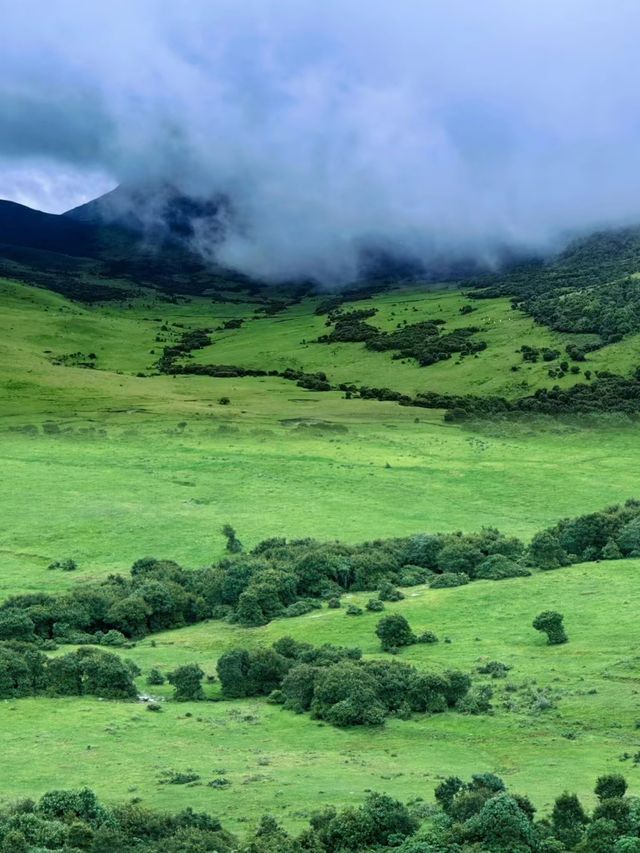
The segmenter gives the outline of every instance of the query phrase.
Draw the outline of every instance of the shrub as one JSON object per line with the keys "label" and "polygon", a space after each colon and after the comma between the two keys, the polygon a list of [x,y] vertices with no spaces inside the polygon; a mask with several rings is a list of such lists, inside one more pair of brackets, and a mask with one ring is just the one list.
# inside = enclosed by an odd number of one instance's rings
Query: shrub
{"label": "shrub", "polygon": [[51,562],[48,566],[49,570],[76,571],[78,567],[76,562],[72,558],[68,558],[63,560]]}
{"label": "shrub", "polygon": [[168,680],[174,687],[174,699],[178,701],[200,701],[205,698],[202,688],[202,680],[204,676],[203,670],[196,664],[187,664],[177,668],[167,676]]}
{"label": "shrub", "polygon": [[531,572],[507,557],[501,554],[494,554],[483,560],[477,568],[475,574],[476,579],[483,579],[498,580],[519,577],[529,576]]}
{"label": "shrub", "polygon": [[617,544],[613,539],[609,539],[605,545],[602,550],[602,558],[606,560],[614,560],[621,559],[623,555],[620,549]]}
{"label": "shrub", "polygon": [[537,630],[546,633],[548,638],[548,644],[552,645],[565,643],[568,639],[563,624],[563,615],[555,611],[543,611],[533,620],[533,627]]}
{"label": "shrub", "polygon": [[341,606],[340,598],[336,597],[332,597],[327,600],[327,607],[330,609],[339,609]]}
{"label": "shrub", "polygon": [[396,602],[404,599],[404,595],[400,590],[396,588],[389,582],[385,582],[380,586],[379,595],[379,601]]}
{"label": "shrub", "polygon": [[426,644],[434,644],[439,641],[437,636],[434,632],[430,631],[425,631],[420,634],[416,637],[416,642]]}
{"label": "shrub", "polygon": [[149,672],[147,679],[147,684],[151,686],[157,686],[161,685],[165,683],[165,677],[159,669],[154,667]]}
{"label": "shrub", "polygon": [[384,617],[379,621],[376,627],[376,634],[380,640],[382,649],[386,651],[392,648],[398,648],[416,643],[416,638],[405,617],[398,613],[394,613]]}
{"label": "shrub", "polygon": [[489,675],[494,679],[499,679],[506,678],[508,673],[512,667],[498,661],[492,660],[478,667],[477,672],[485,675]]}
{"label": "shrub", "polygon": [[366,609],[371,612],[379,612],[385,610],[384,604],[381,600],[377,599],[369,599],[366,605]]}
{"label": "shrub", "polygon": [[359,616],[363,614],[362,608],[353,604],[349,604],[346,609],[345,615],[352,616]]}
{"label": "shrub", "polygon": [[611,774],[598,777],[594,791],[600,802],[609,799],[618,799],[624,797],[627,789],[627,783],[624,777],[619,774]]}

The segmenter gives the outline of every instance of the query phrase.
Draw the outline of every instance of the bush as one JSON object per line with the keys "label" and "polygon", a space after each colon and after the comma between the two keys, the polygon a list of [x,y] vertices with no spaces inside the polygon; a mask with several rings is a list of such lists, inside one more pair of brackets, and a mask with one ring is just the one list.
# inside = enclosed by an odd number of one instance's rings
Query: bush
{"label": "bush", "polygon": [[568,639],[563,626],[563,615],[555,611],[543,611],[533,620],[533,627],[538,630],[547,634],[548,640],[548,644],[552,645],[565,643]]}
{"label": "bush", "polygon": [[398,589],[394,587],[391,583],[385,582],[380,586],[379,595],[379,600],[385,602],[396,602],[404,599],[405,597],[403,593]]}
{"label": "bush", "polygon": [[426,644],[434,644],[439,641],[437,636],[434,632],[430,631],[425,631],[417,636],[416,642]]}
{"label": "bush", "polygon": [[335,597],[332,597],[327,600],[327,607],[330,609],[339,609],[341,606],[341,602],[339,598]]}
{"label": "bush", "polygon": [[159,669],[154,667],[149,672],[147,679],[147,684],[151,686],[157,686],[161,685],[165,683],[165,677]]}
{"label": "bush", "polygon": [[495,554],[487,558],[480,563],[476,570],[475,577],[481,579],[499,580],[517,577],[531,576],[531,572],[507,557],[501,554]]}
{"label": "bush", "polygon": [[416,638],[405,617],[400,614],[395,613],[384,617],[378,622],[375,632],[381,643],[381,648],[385,651],[394,648],[398,648],[416,643]]}
{"label": "bush", "polygon": [[174,687],[174,699],[178,701],[200,701],[205,698],[202,688],[202,680],[204,676],[203,670],[196,664],[188,664],[179,667],[167,676],[168,680]]}
{"label": "bush", "polygon": [[49,564],[48,567],[49,570],[76,571],[78,567],[76,562],[72,558],[68,558],[60,561],[55,561]]}
{"label": "bush", "polygon": [[362,608],[353,604],[349,604],[346,609],[345,615],[350,616],[359,616],[363,614]]}
{"label": "bush", "polygon": [[384,604],[381,600],[377,599],[369,599],[366,605],[366,610],[373,612],[379,612],[384,610],[385,608]]}

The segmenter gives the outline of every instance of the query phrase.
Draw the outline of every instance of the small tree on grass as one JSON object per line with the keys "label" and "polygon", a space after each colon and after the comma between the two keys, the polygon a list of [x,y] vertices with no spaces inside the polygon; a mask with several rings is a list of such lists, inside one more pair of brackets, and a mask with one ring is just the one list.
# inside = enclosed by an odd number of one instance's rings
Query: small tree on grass
{"label": "small tree on grass", "polygon": [[619,774],[611,774],[598,777],[595,788],[595,792],[600,802],[610,799],[623,798],[626,791],[627,783],[624,777]]}
{"label": "small tree on grass", "polygon": [[225,524],[222,529],[222,535],[227,539],[226,547],[227,553],[240,553],[243,549],[242,544],[238,538],[235,529],[229,524]]}
{"label": "small tree on grass", "polygon": [[542,611],[534,620],[532,624],[534,628],[547,634],[548,640],[548,644],[552,645],[565,643],[568,639],[563,624],[563,615],[555,611]]}
{"label": "small tree on grass", "polygon": [[400,614],[395,613],[384,617],[378,622],[376,629],[376,634],[381,642],[382,649],[386,651],[390,649],[397,648],[410,645],[416,642],[416,638],[406,618]]}
{"label": "small tree on grass", "polygon": [[196,664],[190,664],[179,667],[168,675],[168,680],[175,688],[174,695],[174,699],[178,701],[199,701],[204,699],[204,695],[201,684],[204,674],[201,668]]}

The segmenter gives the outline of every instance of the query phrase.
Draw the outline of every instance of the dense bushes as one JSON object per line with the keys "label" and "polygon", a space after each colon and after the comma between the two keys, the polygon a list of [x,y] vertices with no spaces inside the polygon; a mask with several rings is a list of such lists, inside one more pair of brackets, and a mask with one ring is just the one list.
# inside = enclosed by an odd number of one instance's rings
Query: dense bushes
{"label": "dense bushes", "polygon": [[[380,726],[390,714],[406,718],[414,712],[438,713],[459,705],[467,695],[472,682],[466,674],[452,671],[437,675],[419,671],[409,665],[394,661],[374,660],[362,661],[360,649],[327,645],[315,647],[284,636],[269,649],[248,650],[235,648],[219,657],[217,673],[226,698],[268,695],[271,701],[298,713],[309,712],[311,716],[341,727],[359,725]],[[417,642],[412,633],[409,641]],[[396,645],[402,645],[395,634]],[[436,638],[430,635],[430,643]]]}
{"label": "dense bushes", "polygon": [[[536,534],[527,549],[520,540],[506,536],[491,527],[476,533],[419,534],[407,537],[348,545],[338,542],[323,543],[310,539],[288,541],[281,538],[264,540],[249,552],[229,553],[216,565],[189,572],[173,562],[147,558],[135,562],[128,577],[112,575],[100,583],[87,583],[61,595],[30,594],[11,597],[0,605],[0,641],[42,643],[49,641],[116,646],[157,631],[177,628],[210,618],[224,618],[244,626],[260,626],[278,617],[302,615],[326,602],[335,607],[344,591],[379,591],[379,600],[396,601],[403,597],[397,586],[428,582],[432,588],[453,587],[480,579],[498,580],[530,574],[530,568],[552,569],[574,562],[640,556],[640,502],[631,499],[623,505],[567,520]],[[234,552],[240,546],[234,530],[225,526],[229,546]]]}
{"label": "dense bushes", "polygon": [[80,853],[85,850],[94,853],[201,853],[214,850],[218,853],[227,853],[241,849],[233,835],[223,830],[218,819],[189,809],[172,815],[152,811],[133,803],[109,807],[100,803],[92,791],[86,788],[79,790],[56,790],[48,792],[37,802],[30,800],[19,801],[0,812],[0,849],[5,853],[41,853],[54,849],[66,853]]}
{"label": "dense bushes", "polygon": [[378,351],[395,351],[394,357],[399,359],[410,358],[416,359],[422,367],[450,358],[455,352],[462,356],[474,354],[486,349],[486,342],[472,339],[480,330],[475,327],[461,328],[448,333],[442,333],[441,328],[444,323],[441,319],[420,322],[413,324],[399,324],[395,330],[388,332],[364,322],[376,313],[376,309],[363,309],[344,312],[339,310],[329,314],[328,324],[334,323],[333,331],[318,338],[319,343],[353,342],[364,342],[367,349]]}
{"label": "dense bushes", "polygon": [[48,658],[31,644],[0,642],[0,699],[14,698],[48,693],[52,695],[94,695],[102,698],[131,700],[136,698],[137,692],[133,679],[139,672],[134,664],[122,660],[119,656],[96,649],[84,648],[62,656]]}
{"label": "dense bushes", "polygon": [[204,853],[209,850],[222,853],[377,853],[390,850],[400,853],[558,853],[638,853],[640,849],[640,821],[636,799],[626,797],[626,780],[617,776],[601,776],[596,785],[598,804],[589,816],[575,794],[565,792],[556,798],[550,816],[537,819],[536,809],[527,796],[509,791],[502,779],[491,773],[477,773],[467,783],[455,776],[444,779],[435,789],[436,806],[427,805],[421,791],[406,805],[385,794],[370,792],[359,806],[337,809],[331,806],[312,814],[306,828],[297,836],[291,835],[271,816],[266,814],[243,842],[224,830],[217,818],[188,809],[172,815],[151,811],[134,802],[110,807],[99,802],[91,789],[50,791],[38,801],[19,800],[0,811],[0,849],[9,853],[38,853],[53,849],[66,853]]}

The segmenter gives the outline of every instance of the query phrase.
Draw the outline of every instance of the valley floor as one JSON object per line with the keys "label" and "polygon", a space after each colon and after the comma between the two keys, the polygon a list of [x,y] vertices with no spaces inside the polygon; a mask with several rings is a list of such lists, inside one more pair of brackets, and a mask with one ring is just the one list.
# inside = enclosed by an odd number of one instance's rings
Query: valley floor
{"label": "valley floor", "polygon": [[[640,496],[640,428],[631,421],[605,417],[589,424],[546,420],[467,427],[445,423],[440,412],[308,391],[277,377],[230,379],[150,375],[162,347],[184,331],[246,316],[242,328],[225,332],[196,354],[196,362],[327,371],[332,380],[465,393],[474,388],[507,395],[546,384],[546,365],[521,365],[517,349],[526,339],[546,346],[560,338],[512,311],[506,300],[488,300],[465,322],[483,325],[490,347],[477,358],[420,368],[351,343],[332,346],[308,343],[325,325],[304,302],[273,318],[252,319],[254,305],[198,299],[172,305],[152,295],[131,307],[82,307],[47,292],[4,281],[0,313],[1,599],[16,593],[62,589],[127,569],[145,554],[170,559],[194,569],[223,555],[222,524],[231,523],[248,548],[270,535],[355,541],[427,531],[472,531],[488,525],[525,538],[558,519]],[[496,681],[496,715],[475,717],[453,714],[388,723],[382,731],[338,730],[257,700],[165,705],[161,714],[147,714],[143,706],[86,699],[25,699],[0,702],[0,797],[33,796],[53,787],[88,785],[107,800],[141,796],[144,804],[177,808],[188,804],[227,816],[230,829],[241,829],[267,811],[297,826],[320,804],[359,802],[367,789],[430,799],[435,782],[443,775],[495,771],[544,810],[558,793],[558,779],[587,799],[597,774],[624,771],[635,789],[640,769],[620,756],[640,751],[637,560],[583,565],[500,583],[480,582],[452,590],[411,589],[397,607],[417,628],[433,630],[442,638],[437,646],[416,646],[400,656],[420,667],[473,669],[485,660],[509,663],[513,695]],[[343,610],[322,612],[252,630],[211,622],[146,639],[125,653],[147,671],[197,661],[210,674],[220,653],[234,644],[268,644],[281,635],[359,645],[367,655],[378,655],[374,613],[347,620]],[[438,313],[454,323],[466,298],[457,292],[379,297],[377,323],[384,324],[405,310],[420,319]],[[549,649],[530,626],[534,615],[547,607],[564,611],[570,644]],[[590,356],[593,368],[629,369],[640,350],[640,338],[633,337]],[[222,774],[232,782],[228,789],[158,785],[160,771],[192,767],[207,781]],[[48,570],[50,562],[71,557],[79,563],[75,573]],[[547,711],[535,706],[540,691],[552,701]],[[78,366],[93,352],[96,369]]]}

